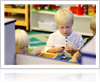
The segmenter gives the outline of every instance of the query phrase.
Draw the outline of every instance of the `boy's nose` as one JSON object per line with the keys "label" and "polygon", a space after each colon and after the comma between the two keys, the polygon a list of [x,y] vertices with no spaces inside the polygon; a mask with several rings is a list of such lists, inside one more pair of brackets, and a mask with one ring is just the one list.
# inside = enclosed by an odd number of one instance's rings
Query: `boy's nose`
{"label": "boy's nose", "polygon": [[25,47],[23,51],[24,51],[25,53],[26,49]]}
{"label": "boy's nose", "polygon": [[66,32],[67,30],[65,27],[64,31]]}

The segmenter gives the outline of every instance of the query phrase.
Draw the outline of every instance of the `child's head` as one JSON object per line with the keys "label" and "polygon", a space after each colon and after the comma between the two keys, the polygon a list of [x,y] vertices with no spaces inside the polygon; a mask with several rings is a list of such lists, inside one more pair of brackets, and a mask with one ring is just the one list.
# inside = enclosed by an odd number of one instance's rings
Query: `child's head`
{"label": "child's head", "polygon": [[92,31],[93,35],[97,34],[96,33],[96,13],[92,18],[90,24],[90,28]]}
{"label": "child's head", "polygon": [[55,20],[59,28],[61,34],[65,36],[69,35],[71,32],[72,24],[73,26],[74,17],[73,13],[69,10],[64,8],[65,9],[60,9],[56,12],[55,16]]}
{"label": "child's head", "polygon": [[29,41],[29,37],[25,31],[20,29],[16,29],[15,32],[15,39],[16,49],[16,53],[26,53],[28,50]]}

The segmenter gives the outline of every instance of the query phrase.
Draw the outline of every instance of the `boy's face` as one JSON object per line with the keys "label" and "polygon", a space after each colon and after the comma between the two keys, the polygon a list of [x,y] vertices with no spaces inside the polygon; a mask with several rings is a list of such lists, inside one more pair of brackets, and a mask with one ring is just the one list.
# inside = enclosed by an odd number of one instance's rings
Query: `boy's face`
{"label": "boy's face", "polygon": [[28,45],[24,46],[16,46],[16,54],[19,53],[24,53],[25,54],[28,50]]}
{"label": "boy's face", "polygon": [[58,25],[60,32],[62,35],[67,36],[71,33],[71,31],[73,23],[70,24]]}

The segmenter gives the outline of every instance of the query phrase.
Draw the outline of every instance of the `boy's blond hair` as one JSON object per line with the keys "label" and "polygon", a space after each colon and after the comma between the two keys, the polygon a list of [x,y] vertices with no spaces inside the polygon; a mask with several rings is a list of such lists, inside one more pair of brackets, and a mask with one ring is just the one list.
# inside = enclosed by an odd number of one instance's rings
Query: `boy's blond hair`
{"label": "boy's blond hair", "polygon": [[96,13],[92,18],[90,24],[90,29],[94,31],[96,31]]}
{"label": "boy's blond hair", "polygon": [[15,42],[16,46],[24,46],[29,45],[29,37],[27,33],[25,33],[27,32],[21,29],[16,29],[15,32]]}
{"label": "boy's blond hair", "polygon": [[66,24],[70,24],[73,23],[74,19],[74,15],[73,14],[70,10],[63,8],[64,9],[60,9],[56,12],[55,16],[55,20],[57,24],[57,25],[62,24],[62,25],[68,23]]}

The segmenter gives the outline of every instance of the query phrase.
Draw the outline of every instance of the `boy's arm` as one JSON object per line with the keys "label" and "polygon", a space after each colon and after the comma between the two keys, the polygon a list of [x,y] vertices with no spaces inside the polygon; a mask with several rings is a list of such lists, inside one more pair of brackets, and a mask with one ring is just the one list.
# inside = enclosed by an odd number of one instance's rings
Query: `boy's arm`
{"label": "boy's arm", "polygon": [[54,46],[54,48],[47,49],[49,50],[46,52],[55,53],[57,52],[57,50]]}
{"label": "boy's arm", "polygon": [[36,55],[37,55],[41,53],[41,49],[37,47],[29,47],[28,50],[29,51],[25,54]]}
{"label": "boy's arm", "polygon": [[37,47],[36,46],[32,52],[34,55],[39,55],[41,53],[41,49]]}
{"label": "boy's arm", "polygon": [[69,46],[66,45],[65,50],[69,53],[74,53],[78,51],[80,49],[73,48]]}
{"label": "boy's arm", "polygon": [[78,62],[78,60],[80,60],[82,56],[78,50],[72,57],[73,58],[69,61],[74,62]]}
{"label": "boy's arm", "polygon": [[[48,39],[47,42],[46,46],[44,47],[43,51],[46,52],[51,48],[53,48],[53,35],[51,34],[50,34]],[[53,50],[54,50],[55,49],[53,49]]]}
{"label": "boy's arm", "polygon": [[79,49],[73,48],[72,49],[72,53],[76,53]]}
{"label": "boy's arm", "polygon": [[53,53],[60,52],[61,52],[65,49],[59,46],[57,47],[55,47],[48,49],[47,53],[48,52]]}

